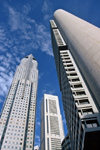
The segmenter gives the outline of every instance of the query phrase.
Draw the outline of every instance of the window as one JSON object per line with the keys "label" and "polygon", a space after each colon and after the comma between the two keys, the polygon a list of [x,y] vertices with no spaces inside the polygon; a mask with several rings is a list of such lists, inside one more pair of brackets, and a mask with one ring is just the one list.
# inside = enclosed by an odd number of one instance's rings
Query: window
{"label": "window", "polygon": [[82,88],[82,84],[76,84],[75,83],[74,88]]}
{"label": "window", "polygon": [[47,150],[49,150],[49,138],[47,138]]}
{"label": "window", "polygon": [[89,100],[87,98],[83,99],[84,98],[80,99],[76,99],[75,102],[76,104],[80,105],[89,104]]}
{"label": "window", "polygon": [[65,45],[65,43],[58,29],[54,29],[56,30],[53,30],[57,43],[58,47],[59,46]]}
{"label": "window", "polygon": [[67,64],[67,67],[73,67],[73,64]]}
{"label": "window", "polygon": [[86,95],[85,91],[76,91],[76,95]]}
{"label": "window", "polygon": [[46,101],[46,112],[48,112],[48,107],[47,98]]}
{"label": "window", "polygon": [[70,76],[77,76],[77,73],[70,73]]}
{"label": "window", "polygon": [[85,105],[83,104],[89,104],[89,103],[88,99],[81,99],[83,100],[79,100],[79,104]]}
{"label": "window", "polygon": [[70,68],[66,70],[70,71],[75,71],[75,69],[73,68]]}
{"label": "window", "polygon": [[[67,61],[65,62],[67,63],[73,63],[69,60]],[[65,59],[66,59],[66,58],[65,57]]]}
{"label": "window", "polygon": [[98,127],[98,123],[97,120],[90,120],[86,121],[86,126],[87,128],[91,128]]}
{"label": "window", "polygon": [[49,129],[48,120],[48,115],[47,117],[47,133],[49,133]]}
{"label": "window", "polygon": [[82,110],[83,114],[82,112],[83,115],[93,114],[93,112],[92,108],[88,109],[84,109]]}
{"label": "window", "polygon": [[61,54],[63,58],[64,58],[69,56],[66,51],[66,54]]}
{"label": "window", "polygon": [[[70,60],[70,59],[69,55],[68,57],[63,59],[64,60]],[[66,63],[67,63],[67,62],[66,61]]]}
{"label": "window", "polygon": [[74,82],[79,81],[80,81],[79,78],[75,78],[71,80]]}

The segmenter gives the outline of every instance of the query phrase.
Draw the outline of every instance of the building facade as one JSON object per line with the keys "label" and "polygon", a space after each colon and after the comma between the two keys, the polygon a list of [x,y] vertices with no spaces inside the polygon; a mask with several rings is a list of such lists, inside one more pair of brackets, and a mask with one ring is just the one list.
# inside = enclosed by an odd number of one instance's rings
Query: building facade
{"label": "building facade", "polygon": [[100,58],[100,28],[97,27],[80,18],[73,15],[72,14],[60,9],[60,10],[55,11],[54,15],[54,19],[58,27],[60,32],[69,48],[72,55],[73,55],[74,59],[78,66],[93,96],[99,110],[100,112]]}
{"label": "building facade", "polygon": [[71,150],[70,140],[68,135],[67,135],[62,142],[62,150]]}
{"label": "building facade", "polygon": [[34,141],[35,125],[35,121],[36,101],[37,87],[38,79],[38,75],[37,62],[33,56],[31,55],[30,55],[25,58],[22,59],[20,65],[18,66],[16,71],[7,97],[2,110],[0,121],[0,149],[3,150],[30,150],[34,149]]}
{"label": "building facade", "polygon": [[60,112],[59,104],[58,99],[58,97],[53,95],[44,94],[44,95],[41,107],[41,138],[40,149],[43,150],[61,150],[61,143],[64,137],[64,134],[62,122],[62,118]]}
{"label": "building facade", "polygon": [[[75,38],[76,40],[77,34],[71,39],[74,43],[73,45],[70,45],[70,41],[67,36],[66,41],[65,40],[65,33],[68,37],[69,35],[69,31],[67,35],[67,29],[66,29],[69,23],[69,28],[73,29],[71,30],[70,31],[71,37],[73,33],[75,28],[71,28],[71,26],[70,22],[67,22],[67,17],[65,17],[63,21],[62,17],[63,19],[63,12],[64,14],[68,13],[62,10],[57,10],[54,15],[54,20],[50,20],[51,29],[51,33],[53,50],[54,54],[57,72],[60,86],[60,89],[62,93],[63,109],[64,107],[65,117],[66,119],[69,136],[71,147],[72,150],[84,150],[93,149],[98,150],[99,145],[100,133],[100,113],[99,108],[87,85],[87,83],[78,65],[79,64],[81,63],[81,60],[76,63],[76,59],[75,58],[72,54],[72,48],[73,49],[77,47],[76,44],[80,44],[79,43],[78,38],[77,43],[74,42]],[[76,26],[78,25],[77,20],[74,20],[72,23]],[[81,50],[84,51],[84,48],[83,50],[81,46]],[[70,18],[70,14],[69,16],[68,20]],[[60,19],[62,20],[60,23]]]}

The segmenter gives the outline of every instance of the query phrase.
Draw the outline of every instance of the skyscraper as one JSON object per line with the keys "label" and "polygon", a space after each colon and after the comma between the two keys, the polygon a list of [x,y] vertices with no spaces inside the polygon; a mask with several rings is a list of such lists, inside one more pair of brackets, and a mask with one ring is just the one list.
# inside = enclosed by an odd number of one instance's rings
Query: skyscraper
{"label": "skyscraper", "polygon": [[59,104],[58,99],[58,97],[53,95],[44,94],[44,96],[41,107],[41,140],[40,149],[43,150],[61,150],[61,143],[64,137],[63,127],[62,122],[62,118],[60,112]]}
{"label": "skyscraper", "polygon": [[[99,51],[100,49],[98,48],[100,45],[97,41],[98,34],[97,31],[100,33],[100,29],[99,29],[77,17],[76,17],[69,13],[62,10],[57,10],[54,14],[54,20],[50,20],[53,50],[54,54],[57,72],[60,86],[60,89],[62,93],[62,98],[65,115],[66,119],[71,147],[72,150],[86,150],[93,149],[98,150],[99,145],[100,133],[100,112],[99,108],[100,100],[99,101],[100,88],[98,89],[100,82],[100,69],[97,54],[99,57]],[[94,45],[95,43],[95,49],[94,47],[93,43]],[[95,32],[96,29],[96,34]]]}
{"label": "skyscraper", "polygon": [[84,77],[86,82],[87,82],[88,86],[90,89],[100,110],[100,58],[100,28],[97,27],[75,16],[63,10],[57,10],[54,14],[54,19],[66,43],[67,45],[68,43],[68,48],[69,48],[81,72]]}
{"label": "skyscraper", "polygon": [[12,150],[32,150],[34,146],[34,141],[35,123],[35,119],[36,103],[37,85],[38,81],[38,77],[37,62],[33,56],[31,55],[28,56],[22,59],[20,65],[18,66],[16,71],[7,97],[1,114],[0,123],[0,149],[3,150],[7,150],[5,149]]}

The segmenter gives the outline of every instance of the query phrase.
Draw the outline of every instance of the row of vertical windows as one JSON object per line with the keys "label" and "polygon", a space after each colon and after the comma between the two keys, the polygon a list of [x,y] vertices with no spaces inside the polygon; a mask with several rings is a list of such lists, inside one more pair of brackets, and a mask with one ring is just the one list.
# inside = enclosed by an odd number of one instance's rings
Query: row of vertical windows
{"label": "row of vertical windows", "polygon": [[57,114],[57,110],[56,101],[54,100],[50,100],[49,98],[49,109],[50,113]]}
{"label": "row of vertical windows", "polygon": [[13,149],[17,150],[15,149],[21,150],[21,147],[19,146],[14,146],[4,145],[3,148],[6,149],[12,149],[15,150]]}
{"label": "row of vertical windows", "polygon": [[51,149],[54,150],[61,150],[61,139],[53,138],[51,138]]}
{"label": "row of vertical windows", "polygon": [[[65,64],[67,67],[67,69],[65,66],[65,68],[67,72],[67,74],[68,80],[72,82],[71,84],[70,82],[70,87],[71,85],[73,95],[78,96],[85,96],[86,94],[84,90],[79,90],[81,88],[82,89],[83,87],[81,83],[82,82],[78,82],[76,81],[80,81],[76,72],[75,73],[75,69],[74,66],[69,68],[68,68],[68,65],[70,62],[70,65],[73,65],[68,53],[68,52],[63,53],[65,52],[62,53],[61,51],[61,56],[62,60],[66,60],[67,57],[68,59],[69,60],[63,62],[65,63],[65,62],[68,64]],[[75,101],[78,105],[89,104],[89,100],[85,98],[86,99],[83,98],[79,100],[74,99],[76,100]],[[71,76],[75,78],[69,78],[69,76],[71,77]],[[78,90],[74,90],[75,89],[76,89]]]}
{"label": "row of vertical windows", "polygon": [[57,26],[54,20],[50,20],[51,27],[53,28],[57,28]]}
{"label": "row of vertical windows", "polygon": [[72,91],[73,95],[77,96],[81,96],[86,95],[85,91],[83,90],[80,90],[76,91]]}
{"label": "row of vertical windows", "polygon": [[75,103],[79,105],[90,104],[88,98],[84,98],[80,99],[75,99]]}
{"label": "row of vertical windows", "polygon": [[48,102],[46,98],[46,112],[48,112]]}
{"label": "row of vertical windows", "polygon": [[93,114],[94,113],[92,108],[85,108],[87,109],[82,109],[78,110],[79,114],[84,115]]}
{"label": "row of vertical windows", "polygon": [[46,116],[47,124],[47,133],[49,133],[49,127],[48,116]]}
{"label": "row of vertical windows", "polygon": [[[77,114],[83,119],[83,118],[86,119],[85,123],[85,127],[90,128],[96,127],[98,126],[98,122],[96,118],[95,121],[92,117],[94,116],[92,115],[94,112],[90,104],[89,100],[87,96],[88,96],[86,92],[87,92],[84,85],[80,82],[81,78],[79,73],[78,75],[77,67],[75,68],[74,62],[72,58],[71,60],[69,49],[68,52],[60,51],[61,65],[61,71],[62,69],[61,75],[62,93],[64,100],[64,106],[66,103],[65,111],[67,115],[67,120],[69,127],[70,130],[68,131],[72,132],[71,134],[73,135],[73,130],[75,135],[75,133],[76,133],[76,140],[75,140],[75,136],[71,137],[74,139],[71,139],[77,141],[75,144],[76,144],[76,148],[74,149],[77,149],[78,145],[79,144],[80,144],[80,148],[78,148],[78,149],[82,148],[83,140],[83,136],[84,134],[83,131],[84,130],[79,128],[81,127],[82,129],[81,123],[81,121],[77,121],[76,124],[75,122],[76,118],[76,114],[74,114],[76,111],[74,112],[73,108],[74,106],[74,101],[71,101],[74,99],[76,104],[75,107],[78,106],[78,110],[79,109]],[[72,91],[73,99],[71,99],[69,95]],[[66,75],[68,80],[66,80],[65,73]],[[81,143],[78,143],[79,140],[77,139],[80,139],[80,142]],[[66,81],[64,83],[64,77]],[[86,108],[85,104],[86,105],[88,106]],[[78,125],[76,125],[77,122],[78,122]],[[69,81],[69,85],[68,83],[67,81]],[[75,115],[75,119],[73,116]],[[77,134],[76,132],[76,128],[77,130]],[[88,119],[92,118],[91,119],[91,120]],[[79,129],[81,130],[80,132]],[[79,74],[79,78],[78,76]],[[68,101],[67,99],[68,97]],[[84,106],[82,106],[83,104]],[[73,127],[74,125],[74,129]]]}
{"label": "row of vertical windows", "polygon": [[78,77],[74,78],[70,79],[71,78],[67,79],[72,82],[75,82],[80,81]]}
{"label": "row of vertical windows", "polygon": [[54,116],[50,116],[50,124],[51,134],[60,135],[59,126],[58,117]]}
{"label": "row of vertical windows", "polygon": [[58,46],[61,46],[66,45],[58,29],[54,29],[53,31],[57,42]]}
{"label": "row of vertical windows", "polygon": [[49,138],[47,138],[47,150],[49,150]]}
{"label": "row of vertical windows", "polygon": [[92,119],[94,120],[90,120],[82,121],[82,124],[86,126],[84,127],[90,128],[94,128],[99,126],[97,119]]}
{"label": "row of vertical windows", "polygon": [[53,100],[48,99],[48,100],[46,98],[46,112],[48,112],[48,103],[49,101],[49,112],[52,113],[57,114],[57,109],[56,102],[57,101]]}

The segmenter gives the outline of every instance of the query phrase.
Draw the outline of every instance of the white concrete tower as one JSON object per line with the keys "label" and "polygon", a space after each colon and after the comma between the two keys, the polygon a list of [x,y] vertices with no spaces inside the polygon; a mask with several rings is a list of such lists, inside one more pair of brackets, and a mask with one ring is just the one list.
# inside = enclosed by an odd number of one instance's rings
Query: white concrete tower
{"label": "white concrete tower", "polygon": [[60,10],[55,11],[54,15],[54,19],[65,41],[67,45],[68,42],[68,47],[70,50],[73,56],[85,79],[96,101],[99,108],[100,110],[100,28],[97,27],[91,24],[86,21],[75,16],[63,10],[59,9]]}
{"label": "white concrete tower", "polygon": [[62,98],[65,115],[66,120],[68,129],[70,143],[71,145],[71,150],[87,150],[92,149],[99,150],[100,128],[100,112],[99,108],[100,98],[100,62],[98,59],[100,55],[100,42],[98,42],[100,39],[100,29],[73,15],[69,13],[62,10],[57,10],[54,14],[54,20],[50,20],[51,29],[52,43],[55,60],[61,92],[62,92]]}
{"label": "white concrete tower", "polygon": [[33,56],[31,55],[28,56],[22,59],[20,65],[18,66],[16,71],[7,97],[2,110],[0,121],[0,150],[32,150],[34,147],[34,141],[35,125],[35,121],[36,101],[37,89],[38,77],[37,62]]}
{"label": "white concrete tower", "polygon": [[62,122],[62,118],[60,113],[60,109],[58,99],[58,97],[53,95],[44,94],[44,96],[41,107],[41,138],[40,149],[43,150],[61,150],[61,143],[64,138],[64,134]]}

